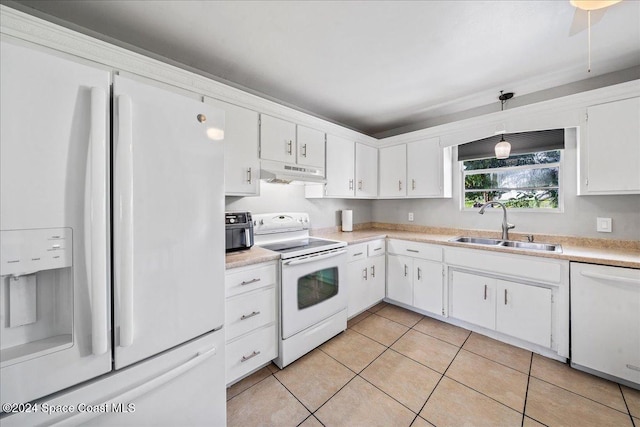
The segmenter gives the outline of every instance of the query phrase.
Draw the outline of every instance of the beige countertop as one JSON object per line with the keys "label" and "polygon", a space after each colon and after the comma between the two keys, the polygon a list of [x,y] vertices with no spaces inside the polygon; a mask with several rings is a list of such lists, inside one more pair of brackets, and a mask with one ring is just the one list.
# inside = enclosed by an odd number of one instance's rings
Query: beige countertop
{"label": "beige countertop", "polygon": [[[535,242],[562,244],[562,253],[536,251],[499,247],[492,247],[462,243],[448,241],[456,236],[475,236],[499,238],[499,234],[493,232],[398,225],[390,224],[389,228],[381,227],[366,228],[350,232],[344,232],[333,229],[313,230],[312,235],[323,238],[345,241],[349,244],[355,244],[383,238],[390,238],[482,250],[568,260],[572,261],[640,269],[640,242],[632,241],[621,241],[561,236],[535,235]],[[230,253],[226,257],[226,269],[240,267],[280,259],[278,253],[255,246],[249,250]],[[524,236],[514,233],[510,236],[512,240],[524,240]],[[401,228],[416,228],[410,231]]]}
{"label": "beige countertop", "polygon": [[226,254],[226,269],[234,268],[276,260],[280,258],[280,254],[254,245],[251,249],[247,250],[232,252]]}
{"label": "beige countertop", "polygon": [[[330,230],[319,230],[314,233],[315,236],[330,239],[345,241],[350,244],[355,244],[385,237],[413,241],[474,249],[569,260],[579,262],[625,267],[640,269],[640,242],[628,241],[617,241],[601,239],[585,239],[576,237],[558,236],[535,236],[535,242],[561,244],[563,253],[537,251],[498,247],[493,247],[452,242],[448,240],[460,236],[477,236],[499,238],[497,233],[435,228],[431,229],[424,226],[424,230],[416,231],[399,230],[394,228],[374,228],[345,232]],[[524,236],[513,234],[511,240],[526,240]]]}

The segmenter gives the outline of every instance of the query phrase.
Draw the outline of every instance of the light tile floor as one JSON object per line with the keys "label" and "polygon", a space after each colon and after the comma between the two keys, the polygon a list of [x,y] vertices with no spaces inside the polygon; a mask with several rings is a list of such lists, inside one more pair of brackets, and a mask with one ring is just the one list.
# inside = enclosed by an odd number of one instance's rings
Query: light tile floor
{"label": "light tile floor", "polygon": [[228,426],[394,426],[549,426],[604,427],[640,426],[640,392],[573,369],[567,365],[386,303],[381,303],[349,321],[347,330],[282,370],[271,364],[227,389]]}

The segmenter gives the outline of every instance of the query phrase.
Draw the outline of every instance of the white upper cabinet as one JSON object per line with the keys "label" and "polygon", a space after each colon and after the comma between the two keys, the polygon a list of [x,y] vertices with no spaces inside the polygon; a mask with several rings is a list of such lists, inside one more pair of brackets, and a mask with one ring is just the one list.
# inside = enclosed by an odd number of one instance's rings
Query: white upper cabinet
{"label": "white upper cabinet", "polygon": [[325,164],[325,133],[317,130],[298,125],[297,128],[297,164],[320,168],[324,168]]}
{"label": "white upper cabinet", "polygon": [[380,161],[379,175],[380,191],[380,197],[403,197],[407,195],[407,187],[406,183],[407,173],[407,144],[397,145],[379,149]]}
{"label": "white upper cabinet", "polygon": [[579,195],[600,194],[640,194],[640,96],[622,100],[588,107],[585,116],[586,123],[582,126],[583,134],[579,144],[579,158],[580,164]]}
{"label": "white upper cabinet", "polygon": [[355,142],[343,138],[328,134],[326,144],[326,180],[327,178],[325,196],[330,197],[354,197],[355,193]]}
{"label": "white upper cabinet", "polygon": [[439,144],[439,137],[398,145],[379,149],[380,157],[380,197],[385,198],[407,197],[420,198],[429,198],[433,197],[448,198],[452,197],[452,166],[451,147],[441,148]]}
{"label": "white upper cabinet", "polygon": [[275,161],[296,164],[296,125],[290,122],[262,114],[260,120],[260,158]]}
{"label": "white upper cabinet", "polygon": [[451,147],[443,148],[439,147],[439,138],[431,138],[425,140],[414,142],[407,144],[407,195],[411,197],[451,197],[452,189],[452,170]]}
{"label": "white upper cabinet", "polygon": [[260,118],[260,155],[261,159],[313,167],[323,169],[325,165],[325,133],[320,131],[266,115],[262,114]]}
{"label": "white upper cabinet", "polygon": [[259,129],[258,113],[251,110],[211,98],[205,97],[205,103],[223,109],[225,113],[224,153],[225,161],[225,195],[234,196],[246,196],[259,195],[260,162],[258,157]]}
{"label": "white upper cabinet", "polygon": [[355,156],[355,162],[356,198],[376,198],[378,193],[378,149],[364,144],[356,143]]}

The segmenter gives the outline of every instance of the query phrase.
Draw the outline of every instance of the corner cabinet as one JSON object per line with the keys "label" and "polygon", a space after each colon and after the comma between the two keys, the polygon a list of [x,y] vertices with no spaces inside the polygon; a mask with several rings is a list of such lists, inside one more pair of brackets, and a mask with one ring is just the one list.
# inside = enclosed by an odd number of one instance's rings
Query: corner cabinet
{"label": "corner cabinet", "polygon": [[480,327],[482,332],[492,337],[492,332],[515,339],[517,344],[553,353],[565,359],[569,354],[569,261],[534,257],[523,255],[493,253],[481,250],[450,248],[444,248],[445,262],[448,268],[448,292],[447,317],[461,321],[461,325],[469,328]]}
{"label": "corner cabinet", "polygon": [[379,170],[380,182],[380,198],[448,198],[452,196],[452,147],[441,148],[439,138],[431,138],[404,144],[380,148],[380,166]]}
{"label": "corner cabinet", "polygon": [[325,134],[320,131],[266,115],[261,113],[260,118],[260,158],[265,160],[323,168],[325,163]]}
{"label": "corner cabinet", "polygon": [[348,292],[348,317],[350,318],[373,306],[384,299],[385,295],[385,283],[386,278],[385,269],[385,239],[380,239],[371,242],[352,245],[348,246],[348,262],[347,266]]}
{"label": "corner cabinet", "polygon": [[444,266],[442,262],[442,247],[422,243],[390,239],[387,248],[388,255],[387,278],[387,298],[405,305],[439,315],[443,315],[443,302]]}
{"label": "corner cabinet", "polygon": [[587,108],[581,128],[582,132],[579,139],[579,183],[578,195],[634,194],[640,194],[640,126],[640,96],[628,99],[591,106]]}

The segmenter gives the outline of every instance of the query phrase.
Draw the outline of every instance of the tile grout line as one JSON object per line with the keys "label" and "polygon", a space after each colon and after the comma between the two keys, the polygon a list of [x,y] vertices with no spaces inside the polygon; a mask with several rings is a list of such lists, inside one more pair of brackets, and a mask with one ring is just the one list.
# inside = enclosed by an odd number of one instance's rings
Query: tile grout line
{"label": "tile grout line", "polygon": [[524,408],[523,406],[522,418],[521,427],[524,427],[524,424],[526,411],[528,396],[529,387],[531,376],[531,372],[533,360],[533,353],[532,351],[530,358],[529,371],[527,377],[527,384],[525,393]]}
{"label": "tile grout line", "polygon": [[623,390],[622,391],[622,386],[619,382],[618,385],[621,394],[626,408],[627,408],[628,414],[631,420],[632,426],[637,427],[634,420],[632,415]]}
{"label": "tile grout line", "polygon": [[[257,385],[269,378],[269,376],[273,376],[275,377],[274,373],[270,371],[270,374],[264,378],[260,380],[243,390],[237,394],[226,400],[226,402],[228,402],[233,399],[234,399],[247,391]],[[250,375],[244,378],[243,379],[243,380],[250,377],[250,376],[254,375],[262,369],[269,369],[267,365],[262,368],[256,371]],[[230,388],[229,386],[227,389]]]}

